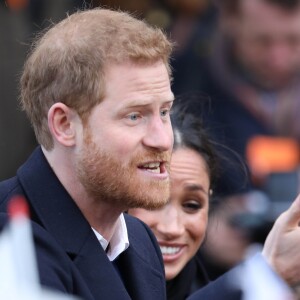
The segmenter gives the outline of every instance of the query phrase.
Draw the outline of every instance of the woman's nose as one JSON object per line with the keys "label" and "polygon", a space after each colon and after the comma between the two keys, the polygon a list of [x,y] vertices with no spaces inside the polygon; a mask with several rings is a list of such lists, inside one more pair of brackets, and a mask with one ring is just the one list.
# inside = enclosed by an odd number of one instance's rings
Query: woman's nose
{"label": "woman's nose", "polygon": [[165,214],[161,215],[161,219],[157,226],[157,229],[160,233],[161,234],[165,236],[169,239],[175,238],[181,236],[184,232],[184,225],[181,219],[181,215],[178,209],[179,208],[174,207],[170,205],[171,206],[166,205],[164,213]]}

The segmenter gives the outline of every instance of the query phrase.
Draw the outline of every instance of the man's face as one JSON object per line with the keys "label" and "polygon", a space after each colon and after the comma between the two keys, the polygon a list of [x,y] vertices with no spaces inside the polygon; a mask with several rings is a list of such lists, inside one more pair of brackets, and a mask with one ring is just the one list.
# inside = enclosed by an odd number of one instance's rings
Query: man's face
{"label": "man's face", "polygon": [[111,65],[106,71],[106,92],[104,100],[92,110],[87,126],[83,130],[83,137],[77,161],[77,171],[80,179],[88,193],[95,199],[116,205],[124,209],[135,207],[156,208],[164,205],[169,196],[169,174],[168,170],[173,142],[173,136],[169,114],[173,100],[173,95],[171,91],[169,78],[166,67],[161,61],[155,64],[144,66],[129,64]]}
{"label": "man's face", "polygon": [[287,11],[276,5],[271,4],[262,0],[241,0],[241,7],[240,14],[235,25],[235,36],[236,54],[238,59],[251,74],[265,87],[272,88],[283,86],[291,80],[300,67],[300,7],[292,11]]}

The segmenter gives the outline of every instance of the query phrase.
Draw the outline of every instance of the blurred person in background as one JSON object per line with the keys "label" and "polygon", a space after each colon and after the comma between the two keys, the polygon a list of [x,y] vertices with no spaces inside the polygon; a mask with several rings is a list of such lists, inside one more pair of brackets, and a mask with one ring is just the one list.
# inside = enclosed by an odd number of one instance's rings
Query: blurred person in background
{"label": "blurred person in background", "polygon": [[[216,208],[209,227],[207,241],[203,251],[215,263],[219,258],[219,263],[213,271],[216,277],[246,256],[250,244],[263,242],[276,216],[286,208],[299,191],[299,179],[298,172],[299,166],[300,114],[300,77],[300,0],[223,0],[214,2],[219,9],[219,24],[212,40],[212,51],[208,60],[193,60],[185,66],[193,75],[194,69],[201,69],[204,76],[192,79],[182,76],[179,83],[174,70],[174,93],[198,92],[205,93],[210,99],[204,118],[214,139],[232,150],[227,152],[225,156],[240,156],[245,163],[246,170],[238,170],[228,163],[221,181],[217,186],[221,197],[220,209]],[[230,207],[226,214],[223,209],[224,199]],[[224,250],[221,254],[215,251],[221,244]],[[193,111],[196,115],[201,115],[196,107]],[[228,237],[224,238],[226,225]],[[225,252],[232,255],[225,257]],[[247,176],[251,179],[248,185]]]}
{"label": "blurred person in background", "polygon": [[178,95],[184,92],[193,92],[196,85],[197,87],[206,75],[202,67],[195,67],[210,58],[211,52],[211,41],[217,26],[218,12],[212,0],[191,0],[187,1],[183,0],[178,1],[168,0],[163,0],[164,7],[168,14],[168,18],[169,22],[166,22],[165,29],[168,33],[170,37],[175,43],[176,46],[174,50],[172,64],[174,80],[172,87],[174,94]]}

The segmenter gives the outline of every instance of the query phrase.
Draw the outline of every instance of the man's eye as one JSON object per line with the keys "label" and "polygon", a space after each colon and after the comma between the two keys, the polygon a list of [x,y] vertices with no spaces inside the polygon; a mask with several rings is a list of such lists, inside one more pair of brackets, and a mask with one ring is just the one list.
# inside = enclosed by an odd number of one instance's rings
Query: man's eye
{"label": "man's eye", "polygon": [[169,113],[169,109],[165,109],[161,111],[161,116],[164,117],[168,115]]}
{"label": "man's eye", "polygon": [[139,117],[140,116],[136,113],[131,113],[133,114],[128,115],[128,119],[130,119],[132,121],[137,121]]}

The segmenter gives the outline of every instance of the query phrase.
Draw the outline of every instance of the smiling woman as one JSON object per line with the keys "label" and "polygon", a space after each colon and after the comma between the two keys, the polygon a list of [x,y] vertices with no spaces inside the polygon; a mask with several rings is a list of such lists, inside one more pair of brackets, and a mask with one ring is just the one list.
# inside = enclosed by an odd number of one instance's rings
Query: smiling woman
{"label": "smiling woman", "polygon": [[170,174],[171,180],[171,190],[169,202],[161,209],[152,211],[148,211],[143,209],[133,209],[128,212],[139,218],[149,225],[156,237],[160,246],[163,256],[167,286],[167,291],[168,299],[184,299],[195,290],[209,282],[200,260],[194,256],[204,240],[208,218],[209,200],[211,192],[212,179],[215,174],[216,164],[217,159],[212,147],[211,143],[207,137],[201,123],[192,116],[186,113],[182,107],[176,107],[172,114],[172,122],[174,134],[174,147],[171,162]]}

